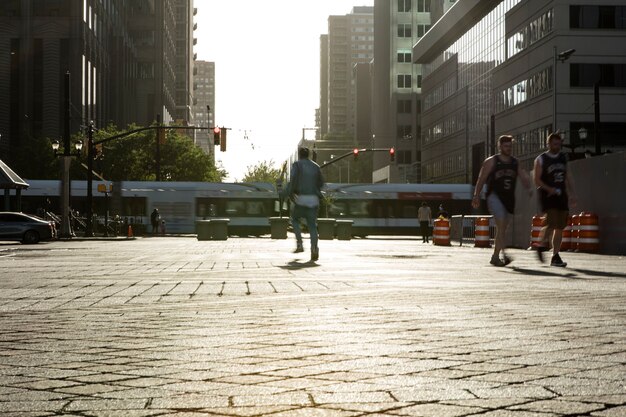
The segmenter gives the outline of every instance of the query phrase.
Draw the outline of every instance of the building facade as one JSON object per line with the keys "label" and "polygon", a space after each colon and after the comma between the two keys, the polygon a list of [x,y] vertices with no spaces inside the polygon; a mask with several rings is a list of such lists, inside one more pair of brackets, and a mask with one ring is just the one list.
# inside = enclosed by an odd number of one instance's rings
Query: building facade
{"label": "building facade", "polygon": [[65,87],[64,79],[66,72],[70,72],[71,133],[77,133],[92,120],[98,128],[113,123],[123,128],[132,123],[146,125],[152,123],[159,114],[164,122],[172,121],[176,113],[176,43],[175,0],[61,0],[47,1],[25,0],[8,0],[0,2],[0,55],[0,96],[7,98],[0,101],[0,151],[10,159],[11,149],[17,146],[28,146],[29,138],[38,137],[59,139],[63,132]]}
{"label": "building facade", "polygon": [[[530,169],[535,157],[544,150],[547,134],[558,129],[564,135],[566,148],[573,158],[596,151],[596,138],[601,152],[624,149],[626,125],[626,28],[623,18],[626,14],[625,1],[604,1],[601,6],[592,2],[521,0],[460,0],[454,5],[413,48],[413,62],[423,64],[422,149],[422,182],[445,183],[475,183],[483,158],[496,152],[496,138],[502,134],[511,134],[516,138],[514,151],[525,168]],[[597,85],[599,102],[594,99],[594,85]]]}
{"label": "building facade", "polygon": [[176,38],[175,51],[176,55],[175,74],[176,96],[175,95],[176,117],[177,123],[193,124],[194,122],[192,106],[194,102],[194,53],[193,49],[198,40],[194,36],[194,32],[197,27],[197,23],[194,23],[194,17],[197,13],[197,9],[195,9],[193,0],[175,0],[175,16]]}
{"label": "building facade", "polygon": [[421,102],[420,98],[422,78],[421,67],[412,60],[412,46],[431,28],[431,0],[375,0],[374,20],[375,44],[374,50],[372,103],[372,143],[379,148],[395,148],[395,161],[391,161],[388,154],[380,152],[374,155],[373,170],[373,182],[420,182],[420,143],[421,125],[420,118]]}
{"label": "building facade", "polygon": [[[195,63],[194,89],[195,93],[193,111],[194,125],[202,127],[215,127],[215,63],[206,61],[197,60]],[[213,138],[211,132],[204,132],[196,134],[196,144],[206,153],[214,156],[214,147],[212,143]]]}

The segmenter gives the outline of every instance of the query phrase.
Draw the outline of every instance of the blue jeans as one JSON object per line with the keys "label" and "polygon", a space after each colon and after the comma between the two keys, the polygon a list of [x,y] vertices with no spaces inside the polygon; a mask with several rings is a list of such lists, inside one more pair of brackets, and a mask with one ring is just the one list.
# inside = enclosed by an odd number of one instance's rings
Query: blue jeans
{"label": "blue jeans", "polygon": [[299,220],[303,218],[305,219],[310,233],[311,248],[317,248],[318,246],[317,217],[318,207],[308,207],[295,204],[291,214],[291,219],[292,225],[298,244],[302,244],[302,234]]}

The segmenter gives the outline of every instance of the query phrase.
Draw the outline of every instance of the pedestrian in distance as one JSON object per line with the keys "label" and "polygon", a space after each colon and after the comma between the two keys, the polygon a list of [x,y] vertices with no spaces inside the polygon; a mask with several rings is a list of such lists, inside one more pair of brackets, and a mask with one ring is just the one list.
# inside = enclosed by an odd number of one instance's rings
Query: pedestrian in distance
{"label": "pedestrian in distance", "polygon": [[437,217],[440,218],[447,219],[449,218],[449,214],[442,204],[440,204],[438,210],[438,212]]}
{"label": "pedestrian in distance", "polygon": [[323,177],[319,165],[309,159],[309,149],[302,147],[298,149],[298,160],[292,164],[289,181],[283,192],[283,197],[289,197],[294,204],[291,213],[291,221],[297,243],[294,253],[299,253],[304,252],[300,223],[300,219],[305,218],[310,235],[311,253],[311,261],[317,261],[319,257],[317,222],[318,211],[320,203],[322,197],[321,190],[324,184]]}
{"label": "pedestrian in distance", "polygon": [[160,215],[158,209],[159,208],[154,208],[154,209],[151,214],[150,218],[152,227],[152,234],[156,236],[159,232],[160,220]]}
{"label": "pedestrian in distance", "polygon": [[429,243],[430,228],[430,224],[432,220],[432,214],[431,209],[426,202],[423,202],[418,210],[418,220],[420,224],[420,231],[423,239],[423,243]]}
{"label": "pedestrian in distance", "polygon": [[543,263],[543,252],[548,251],[551,243],[553,252],[550,265],[558,267],[564,267],[568,264],[562,260],[559,254],[562,238],[563,229],[567,226],[567,220],[570,206],[575,207],[576,201],[573,189],[573,182],[567,168],[568,157],[562,152],[562,138],[558,131],[550,134],[547,139],[548,150],[537,157],[534,164],[534,181],[539,191],[541,209],[546,217],[546,226],[540,231],[539,244],[536,250],[539,260]]}
{"label": "pedestrian in distance", "polygon": [[[508,264],[513,260],[504,253],[506,231],[514,213],[515,207],[515,191],[518,176],[531,196],[532,192],[530,178],[526,171],[522,169],[517,159],[512,156],[513,146],[513,137],[509,135],[503,135],[498,138],[499,153],[485,159],[482,165],[474,191],[472,202],[472,207],[476,209],[480,206],[480,194],[485,184],[487,184],[487,206],[496,223],[496,233],[493,253],[490,261],[492,265],[500,267]],[[503,258],[499,258],[502,251]]]}

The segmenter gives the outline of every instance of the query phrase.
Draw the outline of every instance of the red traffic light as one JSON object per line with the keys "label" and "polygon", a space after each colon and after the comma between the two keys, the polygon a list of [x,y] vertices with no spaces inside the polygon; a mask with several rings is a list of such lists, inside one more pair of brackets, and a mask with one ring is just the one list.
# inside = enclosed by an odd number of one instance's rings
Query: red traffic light
{"label": "red traffic light", "polygon": [[394,149],[393,147],[389,149],[390,162],[391,161],[395,161],[395,147]]}
{"label": "red traffic light", "polygon": [[359,154],[359,149],[354,147],[353,152],[354,159],[357,159]]}
{"label": "red traffic light", "polygon": [[220,145],[220,135],[221,129],[217,126],[213,128],[214,140],[214,144],[215,146]]}

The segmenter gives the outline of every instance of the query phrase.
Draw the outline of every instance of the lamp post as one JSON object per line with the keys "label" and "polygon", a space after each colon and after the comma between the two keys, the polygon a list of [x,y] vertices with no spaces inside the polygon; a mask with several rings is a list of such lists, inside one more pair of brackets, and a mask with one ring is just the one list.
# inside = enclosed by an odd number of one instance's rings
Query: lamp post
{"label": "lamp post", "polygon": [[557,49],[556,44],[553,48],[553,127],[552,131],[555,132],[558,130],[557,125],[557,58],[563,64],[568,58],[577,51],[574,49],[570,49],[557,53]]}
{"label": "lamp post", "polygon": [[86,223],[85,236],[90,237],[94,236],[93,229],[93,178],[94,145],[93,142],[94,124],[91,120],[87,128],[87,179],[87,204]]}
{"label": "lamp post", "polygon": [[78,141],[74,145],[76,152],[72,153],[69,138],[64,138],[64,143],[62,153],[59,153],[60,144],[58,140],[52,143],[52,148],[56,157],[62,157],[63,170],[62,185],[62,205],[60,238],[72,238],[72,232],[70,224],[69,202],[70,194],[70,184],[69,171],[72,157],[76,156],[76,157],[80,156],[80,152],[82,149],[82,142]]}

